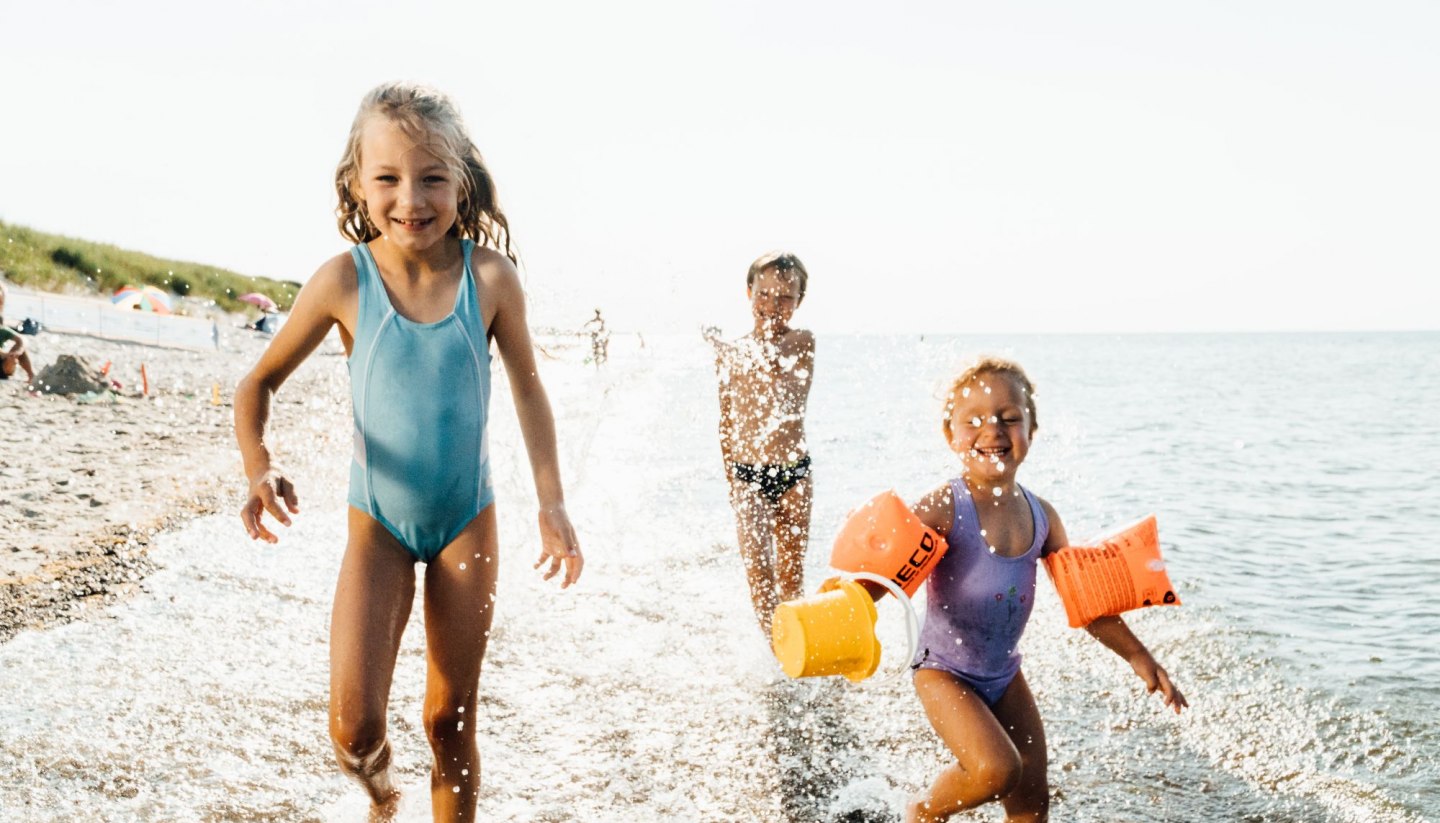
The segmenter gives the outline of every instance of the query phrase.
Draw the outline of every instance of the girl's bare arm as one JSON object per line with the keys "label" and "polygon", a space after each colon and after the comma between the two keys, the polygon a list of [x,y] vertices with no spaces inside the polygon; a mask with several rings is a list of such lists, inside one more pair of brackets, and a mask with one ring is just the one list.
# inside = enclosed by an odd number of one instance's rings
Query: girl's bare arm
{"label": "girl's bare arm", "polygon": [[540,508],[539,516],[542,552],[536,568],[549,561],[546,580],[557,574],[563,564],[565,570],[562,589],[578,581],[584,563],[576,534],[566,512],[563,487],[560,475],[554,418],[547,394],[539,377],[526,317],[524,294],[517,273],[509,260],[490,250],[477,248],[474,269],[481,280],[490,315],[487,324],[506,369],[531,467]]}
{"label": "girl's bare arm", "polygon": [[272,396],[300,364],[321,342],[337,320],[336,307],[343,303],[343,267],[340,257],[325,263],[301,290],[286,322],[277,333],[255,366],[237,385],[233,402],[236,436],[251,494],[240,514],[250,537],[274,543],[278,538],[261,521],[266,510],[282,524],[290,525],[289,515],[299,511],[298,497],[290,480],[272,466],[272,455],[264,437]]}
{"label": "girl's bare arm", "polygon": [[[1098,618],[1085,627],[1088,633],[1131,665],[1136,673],[1146,684],[1148,692],[1161,691],[1166,706],[1170,706],[1177,713],[1189,705],[1182,693],[1170,680],[1168,674],[1119,615]],[[1041,554],[1048,554],[1068,545],[1068,537],[1059,515],[1047,501],[1040,499],[1040,503],[1046,514],[1051,527]]]}

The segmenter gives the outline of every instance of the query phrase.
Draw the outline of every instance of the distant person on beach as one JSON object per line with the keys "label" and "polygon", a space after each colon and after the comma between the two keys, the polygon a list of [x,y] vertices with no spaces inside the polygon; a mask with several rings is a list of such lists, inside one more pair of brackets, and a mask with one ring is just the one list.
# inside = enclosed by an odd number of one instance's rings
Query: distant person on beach
{"label": "distant person on beach", "polygon": [[264,312],[261,316],[251,323],[245,326],[246,329],[258,332],[262,334],[273,334],[278,323],[274,315],[268,312]]}
{"label": "distant person on beach", "polygon": [[599,308],[595,312],[595,316],[584,324],[583,330],[587,332],[591,339],[591,360],[597,366],[605,362],[608,358],[608,342],[610,335]]}
{"label": "distant person on beach", "polygon": [[[1053,506],[1017,483],[1016,473],[1027,457],[1037,426],[1034,387],[1018,363],[987,357],[960,374],[948,391],[941,426],[947,445],[960,456],[961,473],[921,498],[914,511],[926,525],[946,536],[949,547],[927,581],[927,609],[916,658],[912,662],[914,685],[929,721],[955,760],[906,810],[906,821],[925,823],[948,820],[954,813],[999,800],[1009,821],[1044,821],[1048,819],[1047,747],[1042,720],[1020,666],[1019,641],[1034,604],[1038,559],[1068,545],[1065,530]],[[1189,703],[1152,655],[1118,615],[1093,620],[1086,631],[1130,664],[1150,692],[1159,691],[1177,714]]]}
{"label": "distant person on beach", "polygon": [[803,563],[809,535],[812,500],[811,464],[804,432],[804,418],[813,376],[815,341],[811,331],[790,328],[790,319],[804,298],[809,274],[799,259],[792,254],[775,252],[756,259],[747,272],[747,288],[754,324],[750,333],[732,342],[722,340],[718,328],[707,327],[702,334],[715,347],[720,406],[719,435],[721,451],[737,526],[737,537],[758,624],[768,640],[775,606],[803,594]]}
{"label": "distant person on beach", "polygon": [[9,380],[18,368],[24,371],[27,376],[27,383],[34,383],[35,375],[28,353],[23,336],[6,325],[3,318],[4,314],[6,294],[3,284],[0,284],[0,379]]}
{"label": "distant person on beach", "polygon": [[35,373],[22,335],[3,324],[3,317],[0,317],[0,379],[10,379],[18,368],[26,373],[27,383],[34,383]]}
{"label": "distant person on beach", "polygon": [[339,763],[369,794],[375,819],[389,819],[399,807],[385,713],[399,645],[415,596],[417,562],[424,563],[424,613],[428,668],[423,722],[433,753],[429,787],[435,821],[473,821],[480,787],[480,760],[476,740],[478,683],[493,616],[498,564],[497,519],[487,439],[492,343],[504,361],[539,500],[540,560],[547,581],[563,570],[562,589],[576,583],[584,565],[576,534],[566,512],[552,411],[537,372],[507,220],[498,204],[492,178],[451,100],[437,91],[409,84],[385,84],[367,93],[354,120],[336,178],[340,232],[356,246],[322,265],[300,292],[289,318],[234,394],[236,430],[250,491],[240,516],[251,539],[278,541],[263,519],[266,512],[287,527],[300,508],[292,479],[273,462],[265,431],[272,395],[337,325],[349,362],[355,425],[348,503],[348,541],[340,569],[330,629],[330,732]]}

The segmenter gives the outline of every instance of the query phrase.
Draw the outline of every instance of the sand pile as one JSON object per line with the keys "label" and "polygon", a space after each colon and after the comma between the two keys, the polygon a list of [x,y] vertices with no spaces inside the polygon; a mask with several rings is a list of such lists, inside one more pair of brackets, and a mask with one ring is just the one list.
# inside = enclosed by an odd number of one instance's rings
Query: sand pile
{"label": "sand pile", "polygon": [[59,355],[53,364],[43,368],[37,375],[34,385],[42,392],[52,394],[70,395],[108,391],[109,383],[101,370],[83,358],[71,355]]}

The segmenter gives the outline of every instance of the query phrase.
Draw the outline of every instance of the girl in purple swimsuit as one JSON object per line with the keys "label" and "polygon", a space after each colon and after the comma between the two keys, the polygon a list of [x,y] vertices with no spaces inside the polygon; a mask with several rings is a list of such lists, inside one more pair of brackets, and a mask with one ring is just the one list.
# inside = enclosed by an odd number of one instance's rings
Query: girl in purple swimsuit
{"label": "girl in purple swimsuit", "polygon": [[[919,501],[915,510],[926,525],[946,535],[950,547],[928,580],[927,613],[916,658],[914,684],[928,718],[956,760],[907,809],[907,822],[944,821],[957,812],[1000,799],[1010,822],[1048,820],[1047,752],[1042,721],[1019,664],[1018,643],[1034,602],[1037,559],[1068,544],[1063,526],[1052,505],[1018,485],[1015,478],[1037,428],[1033,387],[1018,363],[987,357],[962,373],[949,390],[941,430],[963,463],[961,476],[941,485]],[[1159,691],[1177,714],[1189,704],[1161,666],[1118,616],[1099,618],[1086,627],[1090,634],[1128,662],[1150,692]]]}

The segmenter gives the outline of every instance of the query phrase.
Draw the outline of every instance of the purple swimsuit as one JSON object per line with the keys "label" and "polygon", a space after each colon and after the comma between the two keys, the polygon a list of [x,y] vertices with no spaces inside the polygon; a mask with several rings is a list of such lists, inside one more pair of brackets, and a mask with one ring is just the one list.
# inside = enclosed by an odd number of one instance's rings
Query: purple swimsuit
{"label": "purple swimsuit", "polygon": [[927,580],[927,608],[918,650],[911,669],[935,669],[949,673],[974,689],[989,706],[998,701],[1020,669],[1021,657],[1016,648],[1033,606],[1036,588],[1037,562],[1049,531],[1048,519],[1035,496],[1021,487],[1030,508],[1035,531],[1031,546],[1022,555],[1007,557],[991,552],[986,538],[981,535],[976,504],[962,478],[951,479],[955,515],[947,537],[949,548]]}

